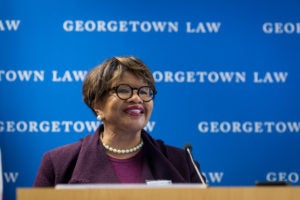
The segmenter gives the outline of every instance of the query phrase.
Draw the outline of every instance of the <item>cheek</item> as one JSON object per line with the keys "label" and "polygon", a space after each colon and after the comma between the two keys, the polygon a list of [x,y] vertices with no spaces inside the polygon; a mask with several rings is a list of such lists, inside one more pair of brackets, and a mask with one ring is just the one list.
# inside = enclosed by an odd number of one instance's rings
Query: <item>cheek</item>
{"label": "cheek", "polygon": [[118,110],[120,109],[120,104],[118,100],[119,99],[117,99],[113,97],[110,97],[106,99],[105,104],[103,104],[103,109],[104,113],[109,114],[114,113]]}
{"label": "cheek", "polygon": [[147,110],[147,115],[149,115],[150,116],[152,112],[153,108],[154,107],[153,102],[149,102],[146,106]]}

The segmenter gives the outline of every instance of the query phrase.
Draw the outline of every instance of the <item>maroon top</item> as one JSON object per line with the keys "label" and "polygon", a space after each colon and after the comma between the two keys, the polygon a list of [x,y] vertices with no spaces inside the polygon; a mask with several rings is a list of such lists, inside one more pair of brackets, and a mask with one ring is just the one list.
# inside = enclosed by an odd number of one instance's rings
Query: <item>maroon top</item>
{"label": "maroon top", "polygon": [[141,151],[133,157],[128,159],[117,159],[109,156],[109,159],[111,163],[115,173],[121,183],[142,183],[145,181],[142,181],[142,155],[142,151]]}
{"label": "maroon top", "polygon": [[[89,135],[77,142],[60,147],[47,152],[44,155],[33,186],[44,187],[49,187],[57,185],[55,184],[78,183],[121,183],[115,173],[111,163],[108,158],[106,151],[99,139],[99,133],[103,131],[104,127],[100,126],[93,135]],[[143,130],[141,135],[144,143],[143,147],[141,176],[142,182],[149,180],[170,180],[174,183],[192,183],[201,182],[187,153],[182,149],[166,145],[161,140],[155,140],[147,133]]]}

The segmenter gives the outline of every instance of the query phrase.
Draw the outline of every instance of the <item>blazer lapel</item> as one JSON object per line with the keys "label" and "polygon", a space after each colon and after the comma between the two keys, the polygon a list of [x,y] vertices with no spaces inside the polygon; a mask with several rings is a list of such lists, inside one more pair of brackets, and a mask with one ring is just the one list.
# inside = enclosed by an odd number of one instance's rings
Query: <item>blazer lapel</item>
{"label": "blazer lapel", "polygon": [[145,144],[144,146],[145,150],[145,156],[147,159],[150,167],[151,173],[152,174],[154,179],[157,180],[170,180],[175,183],[184,182],[186,182],[182,175],[179,172],[174,166],[168,159],[156,141],[153,140],[148,134],[144,133],[143,135],[143,139]]}
{"label": "blazer lapel", "polygon": [[85,138],[82,143],[82,147],[79,153],[78,158],[70,183],[119,183],[117,176],[116,176],[109,160],[106,154],[103,146],[99,140],[99,131],[96,131],[94,134]]}

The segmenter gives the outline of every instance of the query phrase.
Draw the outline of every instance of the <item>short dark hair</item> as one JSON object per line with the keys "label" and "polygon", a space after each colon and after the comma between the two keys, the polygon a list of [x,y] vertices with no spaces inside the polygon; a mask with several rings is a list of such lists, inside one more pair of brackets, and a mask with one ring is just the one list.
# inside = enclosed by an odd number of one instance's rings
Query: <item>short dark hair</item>
{"label": "short dark hair", "polygon": [[110,88],[112,87],[112,83],[119,78],[120,78],[125,71],[129,72],[135,75],[136,77],[141,78],[150,86],[156,91],[154,78],[149,68],[139,59],[133,56],[119,56],[117,57],[113,57],[104,61],[103,63],[90,70],[85,79],[82,89],[83,99],[87,106],[96,114],[94,110],[95,103],[102,99]]}

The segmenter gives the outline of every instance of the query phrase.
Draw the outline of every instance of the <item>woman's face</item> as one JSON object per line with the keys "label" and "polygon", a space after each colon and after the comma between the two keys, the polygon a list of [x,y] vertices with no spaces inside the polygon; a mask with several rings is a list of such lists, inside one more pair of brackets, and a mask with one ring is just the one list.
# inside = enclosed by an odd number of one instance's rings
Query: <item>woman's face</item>
{"label": "woman's face", "polygon": [[[144,128],[149,120],[153,109],[153,100],[148,102],[144,102],[137,94],[135,89],[132,97],[126,100],[123,100],[118,97],[116,93],[112,89],[108,94],[103,103],[100,102],[98,106],[97,113],[101,115],[105,128],[115,132],[119,131],[128,132],[137,132]],[[133,88],[137,88],[148,85],[141,79],[139,79],[130,72],[125,72],[122,77],[112,84],[112,88],[121,84],[128,84]]]}

